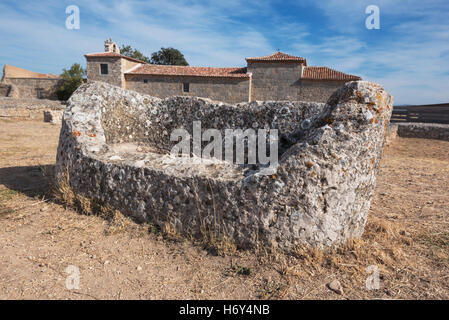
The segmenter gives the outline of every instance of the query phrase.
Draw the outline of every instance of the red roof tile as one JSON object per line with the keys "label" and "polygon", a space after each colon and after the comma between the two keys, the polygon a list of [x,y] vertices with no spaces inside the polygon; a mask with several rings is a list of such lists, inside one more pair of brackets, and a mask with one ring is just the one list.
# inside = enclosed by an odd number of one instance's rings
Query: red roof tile
{"label": "red roof tile", "polygon": [[44,74],[35,72],[25,69],[21,68],[11,65],[5,64],[3,70],[3,77],[6,78],[30,78],[51,79],[55,79],[60,77],[58,75],[50,74]]}
{"label": "red roof tile", "polygon": [[142,63],[146,63],[146,62],[123,55],[117,53],[111,52],[102,52],[100,53],[95,53],[85,54],[85,56],[86,58],[91,57],[118,57],[122,58],[135,62]]}
{"label": "red roof tile", "polygon": [[303,75],[303,79],[318,80],[347,80],[345,81],[354,80],[361,80],[361,77],[353,75],[342,73],[344,72],[337,71],[327,67],[320,67],[313,66],[309,67],[305,67]]}
{"label": "red roof tile", "polygon": [[181,76],[188,76],[211,77],[221,77],[244,78],[249,78],[246,68],[226,68],[204,67],[181,66],[161,65],[144,64],[131,71],[125,74],[137,74],[158,75]]}
{"label": "red roof tile", "polygon": [[302,62],[306,63],[306,59],[298,56],[293,56],[285,53],[279,52],[277,52],[267,56],[246,58],[247,63],[248,62],[262,62],[266,61],[268,62],[277,61],[288,62],[292,61],[297,62]]}

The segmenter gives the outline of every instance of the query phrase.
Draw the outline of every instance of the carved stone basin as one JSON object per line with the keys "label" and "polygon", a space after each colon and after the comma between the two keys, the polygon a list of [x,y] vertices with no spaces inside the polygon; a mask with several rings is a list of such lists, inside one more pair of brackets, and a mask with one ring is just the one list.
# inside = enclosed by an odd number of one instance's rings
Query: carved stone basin
{"label": "carved stone basin", "polygon": [[[117,209],[142,221],[149,221],[164,227],[169,225],[181,234],[199,236],[207,230],[234,240],[241,248],[261,243],[288,250],[299,244],[309,244],[315,247],[327,246],[362,236],[375,185],[376,175],[392,109],[392,97],[379,85],[363,81],[348,83],[332,95],[327,104],[320,103],[279,101],[273,102],[252,102],[233,105],[196,97],[174,97],[159,99],[99,82],[85,83],[72,96],[65,110],[58,149],[56,176],[59,182],[67,173],[71,187],[75,192]],[[200,157],[200,152],[178,156],[170,152],[179,142],[170,138],[176,130],[183,130],[191,136],[195,135],[194,128],[200,122],[202,135],[209,129],[216,129],[225,138],[227,129],[265,129],[267,135],[277,130],[277,139],[269,140],[277,145],[277,162],[268,166],[259,159],[254,164],[236,163],[222,157]],[[244,151],[249,152],[249,140],[245,139]],[[203,151],[208,142],[198,142]]]}

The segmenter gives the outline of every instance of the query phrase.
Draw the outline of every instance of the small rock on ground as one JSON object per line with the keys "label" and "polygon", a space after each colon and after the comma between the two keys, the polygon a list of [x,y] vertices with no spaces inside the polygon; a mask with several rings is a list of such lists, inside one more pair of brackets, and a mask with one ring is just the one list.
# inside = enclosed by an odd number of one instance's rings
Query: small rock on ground
{"label": "small rock on ground", "polygon": [[341,284],[338,280],[334,280],[327,284],[327,287],[332,291],[338,294],[342,295],[344,293],[343,288]]}

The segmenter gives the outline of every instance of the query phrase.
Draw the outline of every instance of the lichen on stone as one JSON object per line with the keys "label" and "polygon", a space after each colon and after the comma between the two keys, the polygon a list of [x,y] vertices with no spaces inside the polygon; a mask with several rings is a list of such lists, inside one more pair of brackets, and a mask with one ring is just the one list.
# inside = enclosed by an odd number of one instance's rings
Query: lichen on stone
{"label": "lichen on stone", "polygon": [[[235,105],[194,97],[172,97],[161,99],[98,82],[83,84],[70,99],[64,113],[57,156],[56,178],[68,171],[71,187],[77,192],[113,207],[142,221],[149,221],[162,225],[169,223],[182,234],[199,235],[205,227],[232,239],[241,247],[251,247],[260,242],[287,250],[304,243],[315,247],[330,246],[362,235],[375,185],[376,175],[392,108],[392,98],[381,86],[363,81],[349,82],[332,95],[327,104],[307,102],[273,101],[240,103]],[[192,135],[193,121],[201,121],[202,131],[213,127],[223,133],[227,129],[277,129],[279,133],[279,164],[268,174],[260,164],[249,166],[214,158],[201,159],[194,155],[173,156],[170,151],[176,142],[170,140],[170,132],[182,127]]]}

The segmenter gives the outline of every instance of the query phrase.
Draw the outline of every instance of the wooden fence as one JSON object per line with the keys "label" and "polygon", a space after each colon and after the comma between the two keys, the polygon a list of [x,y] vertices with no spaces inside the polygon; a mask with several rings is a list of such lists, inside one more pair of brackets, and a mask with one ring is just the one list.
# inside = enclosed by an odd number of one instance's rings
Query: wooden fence
{"label": "wooden fence", "polygon": [[391,122],[413,122],[434,123],[438,123],[449,124],[449,104],[431,104],[433,105],[401,106],[395,106],[392,113]]}

